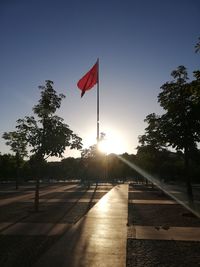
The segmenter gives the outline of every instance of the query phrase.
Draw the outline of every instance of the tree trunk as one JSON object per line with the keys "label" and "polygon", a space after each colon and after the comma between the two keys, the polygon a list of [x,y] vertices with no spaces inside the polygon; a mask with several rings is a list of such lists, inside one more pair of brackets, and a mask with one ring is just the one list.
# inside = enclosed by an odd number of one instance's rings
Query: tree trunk
{"label": "tree trunk", "polygon": [[39,196],[40,184],[41,172],[42,168],[43,158],[41,151],[39,151],[35,156],[33,160],[33,168],[34,168],[33,172],[34,172],[36,176],[36,180],[35,195],[34,204],[35,212],[38,212],[39,210]]}
{"label": "tree trunk", "polygon": [[39,210],[39,182],[40,182],[38,177],[37,175],[36,181],[35,196],[34,202],[35,212],[38,212]]}
{"label": "tree trunk", "polygon": [[19,174],[20,162],[20,158],[19,153],[16,153],[16,157],[15,155],[16,159],[16,162],[17,166],[16,170],[16,174],[15,187],[17,191],[19,187]]}
{"label": "tree trunk", "polygon": [[20,174],[20,170],[19,163],[17,167],[16,179],[15,184],[16,190],[20,189],[19,188]]}
{"label": "tree trunk", "polygon": [[19,187],[18,184],[18,172],[17,174],[15,184],[15,188],[17,191]]}
{"label": "tree trunk", "polygon": [[186,146],[184,152],[184,157],[185,173],[185,179],[187,191],[188,199],[190,203],[193,203],[193,192],[191,182],[191,180],[189,168],[189,150]]}

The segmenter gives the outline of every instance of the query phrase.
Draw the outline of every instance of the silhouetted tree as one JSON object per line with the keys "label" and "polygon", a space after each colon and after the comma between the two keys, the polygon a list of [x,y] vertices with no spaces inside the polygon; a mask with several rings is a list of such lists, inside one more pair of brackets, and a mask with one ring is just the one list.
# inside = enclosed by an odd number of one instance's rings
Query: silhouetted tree
{"label": "silhouetted tree", "polygon": [[[188,195],[190,200],[193,200],[190,172],[190,160],[197,150],[197,144],[200,140],[200,74],[198,70],[194,72],[194,79],[192,82],[188,82],[188,76],[186,68],[184,66],[180,66],[171,73],[173,80],[162,85],[161,87],[162,91],[158,96],[158,101],[165,112],[162,116],[158,116],[153,113],[147,116],[145,121],[149,124],[145,130],[145,134],[139,137],[139,141],[141,145],[138,148],[137,158],[146,156],[146,163],[150,164],[147,168],[155,171],[155,163],[156,161],[158,166],[164,154],[165,157],[167,152],[164,147],[171,147],[179,151],[183,151],[184,159],[184,171]],[[163,165],[162,169],[167,169]]]}
{"label": "silhouetted tree", "polygon": [[200,52],[200,38],[199,36],[198,41],[195,46],[195,51],[196,53]]}
{"label": "silhouetted tree", "polygon": [[[83,179],[87,180],[88,183],[91,180],[95,180],[96,182],[97,183],[99,179],[105,178],[106,162],[106,155],[103,153],[98,149],[98,144],[94,144],[88,148],[82,150],[81,154],[82,162],[83,162],[84,174]],[[100,141],[98,142],[102,141],[105,136],[105,135],[101,133]]]}
{"label": "silhouetted tree", "polygon": [[[161,150],[166,147],[164,140],[163,141],[163,136],[160,125],[161,119],[162,118],[154,113],[150,114],[149,114],[144,121],[145,122],[149,125],[145,128],[145,133],[146,134],[139,136],[139,142],[141,145],[141,147],[148,146],[152,151],[154,150],[155,152]],[[138,149],[140,148],[139,146]]]}
{"label": "silhouetted tree", "polygon": [[160,152],[162,152],[166,150],[165,148],[166,146],[161,129],[161,116],[159,116],[154,113],[148,115],[144,121],[149,125],[145,128],[145,134],[138,137],[140,145],[137,148],[137,158],[139,165],[148,171],[152,174],[157,174],[159,173],[158,166],[158,162],[161,163],[161,158],[162,160],[161,154],[164,154]]}
{"label": "silhouetted tree", "polygon": [[1,155],[0,153],[0,178],[2,181],[9,180],[14,180],[12,179],[16,177],[16,157],[13,155],[9,154],[5,154]]}
{"label": "silhouetted tree", "polygon": [[64,123],[62,118],[56,115],[55,114],[56,110],[60,108],[62,99],[65,97],[63,94],[57,94],[53,87],[53,82],[47,79],[45,86],[38,86],[41,91],[41,97],[37,105],[33,106],[33,111],[37,117],[31,116],[27,116],[23,119],[18,119],[16,127],[21,134],[25,132],[27,141],[33,154],[32,159],[32,165],[37,172],[36,175],[35,207],[35,211],[38,211],[39,203],[39,182],[41,169],[44,162],[48,157],[53,156],[61,157],[66,147],[70,147],[72,149],[81,149],[82,145],[82,139],[72,132],[68,125]]}
{"label": "silhouetted tree", "polygon": [[165,142],[168,146],[171,146],[177,150],[184,150],[185,173],[188,195],[191,201],[193,198],[192,189],[190,176],[189,169],[189,165],[190,153],[196,148],[197,144],[200,140],[200,97],[198,89],[199,87],[199,82],[198,78],[194,81],[190,83],[187,82],[188,78],[187,71],[184,66],[179,66],[176,71],[175,69],[171,74],[174,80],[166,83],[161,86],[162,92],[158,96],[158,100],[161,106],[166,112],[166,113],[161,116],[160,125],[160,129],[162,133],[162,137]]}
{"label": "silhouetted tree", "polygon": [[22,166],[24,157],[27,156],[27,147],[26,132],[24,131],[14,131],[10,132],[5,132],[2,137],[6,140],[6,145],[8,145],[10,146],[12,151],[15,153],[16,165],[17,173],[15,177],[16,181],[16,189],[18,189],[19,177],[19,173],[20,169]]}

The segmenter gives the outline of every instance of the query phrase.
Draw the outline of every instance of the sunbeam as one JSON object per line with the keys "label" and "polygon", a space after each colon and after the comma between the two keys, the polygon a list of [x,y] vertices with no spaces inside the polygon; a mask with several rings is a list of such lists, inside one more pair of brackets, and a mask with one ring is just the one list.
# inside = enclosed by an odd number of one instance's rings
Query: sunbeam
{"label": "sunbeam", "polygon": [[117,156],[118,158],[130,167],[135,170],[140,174],[146,179],[155,185],[161,190],[176,201],[198,217],[200,218],[200,213],[199,209],[195,203],[191,204],[190,203],[188,200],[187,196],[184,192],[180,191],[181,194],[178,195],[183,197],[183,199],[181,199],[177,197],[169,191],[172,191],[173,188],[169,188],[170,186],[163,183],[159,180],[154,177],[145,171],[135,164],[129,161],[118,155]]}

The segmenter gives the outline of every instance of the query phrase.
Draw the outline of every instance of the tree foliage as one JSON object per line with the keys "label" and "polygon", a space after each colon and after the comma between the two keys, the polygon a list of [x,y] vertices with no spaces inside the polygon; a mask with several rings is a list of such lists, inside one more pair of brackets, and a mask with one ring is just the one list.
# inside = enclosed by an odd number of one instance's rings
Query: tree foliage
{"label": "tree foliage", "polygon": [[21,132],[18,130],[10,132],[5,132],[2,137],[6,140],[6,145],[8,145],[12,148],[11,149],[15,154],[16,172],[17,172],[15,176],[16,185],[16,189],[18,189],[19,184],[19,180],[20,170],[22,167],[24,157],[26,157],[28,153],[27,152],[27,142],[26,133],[25,131],[21,131]]}
{"label": "tree foliage", "polygon": [[17,131],[13,131],[11,132],[5,132],[2,137],[6,140],[6,145],[8,145],[12,148],[10,149],[17,154],[22,158],[26,157],[27,155],[27,143],[26,134],[23,130],[22,132]]}
{"label": "tree foliage", "polygon": [[28,144],[31,148],[31,152],[38,157],[43,159],[48,157],[53,156],[61,157],[66,147],[70,147],[72,149],[81,149],[82,145],[82,139],[75,134],[73,132],[60,116],[55,115],[56,110],[60,108],[61,102],[65,95],[60,94],[58,96],[56,92],[53,88],[53,82],[48,80],[45,86],[39,86],[41,93],[41,97],[37,105],[33,106],[33,110],[38,119],[33,116],[27,116],[23,119],[18,119],[16,127],[21,134],[25,131]]}
{"label": "tree foliage", "polygon": [[165,141],[168,145],[173,147],[177,149],[193,149],[200,140],[200,113],[198,112],[200,107],[200,99],[197,93],[197,89],[198,81],[196,80],[190,83],[187,82],[187,72],[185,66],[179,66],[178,69],[172,72],[173,81],[168,82],[161,86],[162,92],[158,95],[158,100],[161,106],[166,112],[161,118],[161,128]]}
{"label": "tree foliage", "polygon": [[162,149],[166,146],[174,148],[174,149],[183,151],[184,156],[185,174],[188,193],[191,200],[192,198],[192,191],[190,175],[189,163],[191,159],[191,155],[197,150],[197,145],[200,141],[200,78],[199,71],[194,72],[194,80],[188,83],[188,74],[186,69],[184,66],[180,66],[171,73],[172,81],[164,83],[161,87],[162,90],[158,96],[158,101],[164,110],[164,114],[160,116],[153,113],[147,116],[145,120],[148,124],[144,135],[139,137],[140,146],[138,148],[139,153],[145,145],[155,158],[157,154],[158,161],[159,163],[158,151]]}
{"label": "tree foliage", "polygon": [[[163,140],[162,132],[160,128],[160,125],[161,117],[157,115],[154,113],[150,114],[149,114],[144,121],[149,125],[145,128],[145,134],[140,136],[139,137],[139,142],[141,145],[141,147],[145,147],[148,146],[151,150],[156,151],[158,151],[164,148],[165,147],[165,143]],[[140,146],[137,148],[140,149]]]}
{"label": "tree foliage", "polygon": [[195,51],[196,53],[200,52],[200,38],[199,36],[198,41],[195,46]]}
{"label": "tree foliage", "polygon": [[41,91],[41,97],[38,102],[33,108],[33,111],[36,117],[32,116],[26,116],[25,118],[17,120],[16,131],[8,133],[4,133],[4,137],[7,141],[7,144],[11,145],[11,148],[15,151],[23,153],[27,144],[29,145],[32,155],[30,161],[30,166],[32,166],[32,170],[36,176],[35,206],[35,210],[38,211],[39,199],[39,180],[42,175],[42,169],[44,169],[45,159],[51,156],[62,157],[66,147],[70,147],[72,149],[81,149],[82,147],[81,139],[78,135],[74,134],[67,124],[65,124],[63,119],[55,114],[58,108],[60,108],[62,99],[64,98],[64,94],[57,94],[53,87],[53,81],[47,80],[45,86],[38,86]]}

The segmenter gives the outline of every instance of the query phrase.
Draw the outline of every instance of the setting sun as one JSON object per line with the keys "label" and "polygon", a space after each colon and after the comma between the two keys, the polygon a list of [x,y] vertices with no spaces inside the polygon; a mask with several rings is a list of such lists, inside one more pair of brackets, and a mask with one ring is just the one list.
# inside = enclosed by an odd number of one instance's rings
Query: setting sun
{"label": "setting sun", "polygon": [[[102,132],[105,133],[105,138],[104,136],[103,140],[99,141],[98,149],[103,153],[110,154],[110,153],[121,154],[125,153],[127,151],[127,147],[126,138],[122,137],[122,133],[117,131],[115,128],[113,128],[103,127],[102,131],[100,134],[100,136]],[[84,148],[88,148],[93,145],[97,143],[96,137],[96,133],[95,129],[89,130],[91,131],[86,132],[84,138],[83,136],[84,144]]]}
{"label": "setting sun", "polygon": [[124,143],[122,137],[118,136],[120,135],[116,133],[108,133],[107,135],[106,133],[105,139],[99,142],[98,149],[102,152],[108,154],[113,153],[120,154],[124,152]]}

